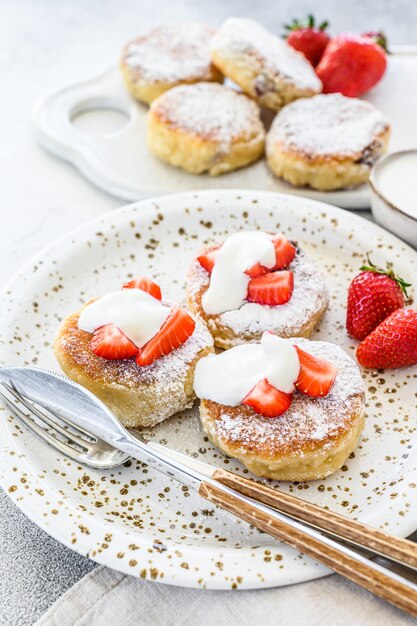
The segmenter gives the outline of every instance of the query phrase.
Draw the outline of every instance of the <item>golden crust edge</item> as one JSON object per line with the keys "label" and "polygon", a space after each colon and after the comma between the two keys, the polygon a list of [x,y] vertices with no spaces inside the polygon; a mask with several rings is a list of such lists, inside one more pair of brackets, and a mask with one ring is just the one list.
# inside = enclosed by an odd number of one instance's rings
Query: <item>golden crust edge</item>
{"label": "golden crust edge", "polygon": [[149,151],[160,160],[190,173],[199,174],[206,172],[211,176],[215,176],[241,168],[257,161],[264,154],[265,134],[261,120],[257,130],[246,134],[242,133],[238,136],[233,138],[226,152],[222,149],[220,142],[216,139],[202,137],[177,126],[172,125],[167,121],[155,110],[151,108],[147,116],[147,143]]}
{"label": "golden crust edge", "polygon": [[[320,155],[307,154],[299,150],[286,148],[279,142],[275,142],[266,136],[266,155],[267,165],[274,175],[298,187],[306,186],[323,191],[329,191],[349,187],[353,187],[366,182],[370,175],[371,165],[358,162],[364,152],[358,153],[349,157],[336,153],[332,157]],[[376,134],[374,139],[379,145],[371,151],[376,160],[386,152],[390,135],[390,126],[386,130]]]}
{"label": "golden crust edge", "polygon": [[200,407],[200,417],[204,430],[211,442],[225,454],[240,461],[249,470],[257,476],[284,481],[306,481],[322,479],[332,474],[341,468],[346,460],[356,447],[363,429],[365,420],[363,402],[360,407],[351,418],[351,425],[349,429],[341,434],[332,445],[323,446],[317,450],[311,452],[300,454],[295,453],[276,459],[265,458],[252,452],[248,453],[239,450],[238,446],[230,445],[219,437],[211,419],[207,412],[205,400],[201,400]]}

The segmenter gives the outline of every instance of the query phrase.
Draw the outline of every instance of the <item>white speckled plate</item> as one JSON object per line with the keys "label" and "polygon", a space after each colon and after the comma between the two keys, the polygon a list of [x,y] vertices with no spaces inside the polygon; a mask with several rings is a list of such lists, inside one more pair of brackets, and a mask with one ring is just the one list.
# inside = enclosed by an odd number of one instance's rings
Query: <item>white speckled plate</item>
{"label": "white speckled plate", "polygon": [[[136,102],[127,94],[118,67],[113,67],[99,75],[56,90],[36,105],[34,117],[40,141],[50,152],[71,163],[91,182],[108,193],[129,201],[158,193],[220,188],[233,189],[247,188],[295,194],[331,203],[345,208],[362,209],[370,206],[370,193],[367,185],[334,192],[321,192],[306,188],[297,188],[273,176],[268,169],[264,159],[246,168],[215,178],[205,175],[194,176],[165,164],[149,154],[146,144],[146,106]],[[415,137],[409,130],[417,127],[417,108],[408,105],[417,92],[417,46],[397,46],[393,50],[384,79],[366,97],[385,113],[392,122],[392,135],[390,145],[391,151],[415,147]]]}
{"label": "white speckled plate", "polygon": [[[71,232],[47,248],[14,277],[3,292],[0,331],[3,361],[8,364],[31,364],[56,369],[51,345],[60,320],[90,297],[118,287],[128,276],[145,273],[154,276],[170,299],[183,299],[184,274],[193,255],[204,242],[218,241],[238,229],[282,230],[292,238],[297,239],[325,270],[331,295],[331,307],[315,337],[335,341],[353,356],[354,346],[344,330],[346,288],[368,249],[377,263],[393,260],[399,272],[409,280],[417,275],[417,253],[377,226],[347,212],[311,200],[260,192],[211,191],[173,195],[138,203],[106,215]],[[135,462],[112,472],[93,471],[63,457],[24,430],[2,408],[0,423],[0,483],[13,500],[34,522],[63,543],[101,563],[133,575],[171,584],[220,589],[266,587],[298,582],[326,574],[327,570],[212,506],[166,478]],[[282,488],[310,500],[405,536],[417,527],[417,454],[416,421],[417,367],[395,372],[364,372],[367,394],[367,417],[365,431],[359,447],[343,469],[328,479],[307,484],[280,484]],[[242,467],[215,450],[201,432],[196,409],[169,420],[148,433],[150,437],[205,460],[240,473]]]}

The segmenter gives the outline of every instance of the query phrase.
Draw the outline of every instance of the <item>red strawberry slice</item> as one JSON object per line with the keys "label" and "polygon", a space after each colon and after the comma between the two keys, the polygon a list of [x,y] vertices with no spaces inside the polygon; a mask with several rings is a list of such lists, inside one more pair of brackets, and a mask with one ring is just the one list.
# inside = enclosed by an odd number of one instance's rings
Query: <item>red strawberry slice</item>
{"label": "red strawberry slice", "polygon": [[192,334],[195,328],[195,322],[192,317],[188,314],[184,308],[176,306],[171,311],[158,333],[143,347],[140,353],[137,357],[136,362],[139,366],[145,366],[149,365],[159,358],[168,354],[182,345]]}
{"label": "red strawberry slice", "polygon": [[242,404],[249,406],[257,413],[264,417],[271,418],[277,417],[284,413],[290,407],[292,400],[292,394],[288,394],[278,390],[269,383],[266,378],[265,378],[256,385],[246,396],[243,400]]}
{"label": "red strawberry slice", "polygon": [[210,275],[213,269],[215,261],[215,252],[222,246],[213,246],[215,247],[208,248],[205,253],[198,256],[197,260],[204,269],[205,269]]}
{"label": "red strawberry slice", "polygon": [[93,334],[90,344],[92,351],[98,356],[110,360],[114,360],[129,359],[137,356],[140,351],[134,343],[130,341],[122,331],[114,324],[107,324],[96,329]]}
{"label": "red strawberry slice", "polygon": [[329,392],[337,375],[338,369],[335,365],[325,360],[313,356],[303,351],[297,346],[295,346],[300,360],[300,372],[297,380],[295,384],[299,391],[312,397],[319,397],[326,396]]}
{"label": "red strawberry slice", "polygon": [[287,268],[294,259],[297,251],[295,246],[281,233],[273,236],[273,241],[275,249],[276,260],[276,264],[273,270],[279,270]]}
{"label": "red strawberry slice", "polygon": [[[217,247],[197,257],[197,259],[201,266],[211,275],[215,262],[215,252],[220,248]],[[248,275],[252,277],[256,277],[264,274],[270,270],[258,263],[250,268],[244,272]]]}
{"label": "red strawberry slice", "polygon": [[289,301],[292,295],[294,287],[294,277],[292,271],[288,271],[271,272],[259,277],[253,279],[249,282],[247,299],[251,302],[272,306],[284,304]]}
{"label": "red strawberry slice", "polygon": [[271,271],[272,270],[268,268],[258,263],[253,266],[244,272],[252,278],[256,278],[265,274]]}
{"label": "red strawberry slice", "polygon": [[[272,268],[268,268],[258,263],[246,270],[246,274],[253,278],[258,277],[268,272],[281,269],[288,267],[293,260],[296,254],[296,247],[282,234],[273,235],[273,241],[275,249],[276,259],[276,265]],[[220,249],[221,246],[217,246],[208,249],[202,254],[197,257],[197,259],[201,266],[209,273],[211,273],[213,269],[215,261],[215,252]]]}
{"label": "red strawberry slice", "polygon": [[148,293],[156,299],[161,300],[162,296],[160,287],[147,277],[140,277],[130,281],[123,284],[122,289],[140,289]]}

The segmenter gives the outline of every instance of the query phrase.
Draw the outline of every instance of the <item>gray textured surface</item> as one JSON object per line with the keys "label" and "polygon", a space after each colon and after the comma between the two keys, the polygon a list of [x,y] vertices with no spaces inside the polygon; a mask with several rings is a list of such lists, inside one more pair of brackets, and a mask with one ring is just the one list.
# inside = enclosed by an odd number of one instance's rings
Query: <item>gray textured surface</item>
{"label": "gray textured surface", "polygon": [[[258,19],[277,32],[281,32],[282,23],[313,10],[320,18],[329,17],[333,31],[360,31],[375,28],[385,28],[392,43],[417,43],[417,2],[413,0],[310,0],[265,0],[261,3],[245,0],[173,0],[165,2],[161,0],[72,0],[67,3],[50,0],[0,0],[0,74],[2,78],[2,96],[0,100],[0,168],[2,179],[0,214],[3,219],[0,252],[0,286],[22,264],[48,242],[78,223],[116,207],[120,202],[95,190],[69,167],[44,154],[35,144],[30,125],[30,111],[36,98],[60,84],[92,74],[115,60],[123,42],[141,30],[160,21],[183,19],[202,19],[215,25],[229,15],[246,15]],[[68,588],[95,565],[66,549],[37,528],[20,513],[4,494],[0,492],[0,623],[9,626],[30,625]]]}
{"label": "gray textured surface", "polygon": [[32,624],[49,606],[80,578],[96,566],[93,562],[72,552],[39,529],[19,511],[2,490],[0,491],[0,624],[7,626]]}

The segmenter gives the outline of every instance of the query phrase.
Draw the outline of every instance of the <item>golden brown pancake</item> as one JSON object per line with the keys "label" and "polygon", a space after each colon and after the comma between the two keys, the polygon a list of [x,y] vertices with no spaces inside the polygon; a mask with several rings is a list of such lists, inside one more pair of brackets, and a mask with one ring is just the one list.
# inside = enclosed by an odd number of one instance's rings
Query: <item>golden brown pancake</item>
{"label": "golden brown pancake", "polygon": [[263,154],[265,133],[257,104],[245,96],[219,84],[204,82],[192,85],[182,85],[170,90],[162,95],[153,102],[148,113],[148,145],[150,152],[163,161],[191,173],[198,174],[206,172],[213,176],[232,171],[255,161]]}
{"label": "golden brown pancake", "polygon": [[299,100],[285,107],[275,118],[267,136],[266,145],[267,162],[273,173],[277,176],[296,186],[307,186],[324,191],[356,186],[367,181],[373,164],[387,149],[390,133],[390,127],[388,121],[371,103],[357,99],[344,97],[340,94],[327,94],[304,100]]}
{"label": "golden brown pancake", "polygon": [[[286,305],[271,306],[248,302],[239,309],[215,315],[207,315],[202,306],[202,298],[209,285],[210,275],[200,264],[195,258],[190,267],[187,279],[187,304],[190,311],[204,320],[213,337],[216,346],[227,349],[243,343],[259,341],[264,331],[271,331],[281,337],[309,337],[323,316],[328,306],[328,296],[322,274],[319,267],[298,247],[295,259],[288,268],[294,273],[294,289],[291,299]],[[207,248],[199,253],[203,255]]]}
{"label": "golden brown pancake", "polygon": [[251,471],[257,475],[279,480],[302,481],[323,478],[339,469],[356,446],[364,424],[364,407],[365,397],[362,379],[358,366],[341,348],[328,342],[294,339],[294,343],[313,355],[331,362],[339,368],[334,384],[326,397],[313,398],[295,391],[290,409],[277,418],[264,418],[247,406],[230,407],[207,400],[201,400],[200,414],[203,427],[211,441],[227,455],[238,459]]}
{"label": "golden brown pancake", "polygon": [[124,47],[120,63],[120,68],[128,90],[134,98],[145,103],[150,104],[156,98],[166,91],[180,84],[190,84],[202,81],[223,81],[223,76],[211,62],[209,46],[214,30],[205,24],[190,22],[162,25],[131,41]]}
{"label": "golden brown pancake", "polygon": [[95,355],[89,346],[92,335],[78,327],[79,311],[63,320],[54,344],[55,355],[62,369],[67,376],[93,393],[108,406],[124,425],[130,428],[152,426],[185,409],[191,407],[195,399],[193,388],[194,366],[200,358],[213,351],[211,337],[202,321],[197,321],[195,331],[182,346],[145,367],[138,366],[134,359],[120,360],[108,360]]}

